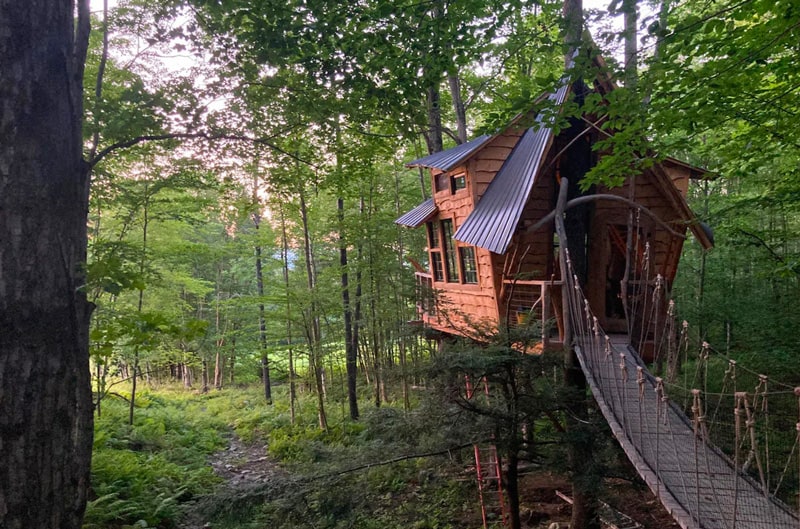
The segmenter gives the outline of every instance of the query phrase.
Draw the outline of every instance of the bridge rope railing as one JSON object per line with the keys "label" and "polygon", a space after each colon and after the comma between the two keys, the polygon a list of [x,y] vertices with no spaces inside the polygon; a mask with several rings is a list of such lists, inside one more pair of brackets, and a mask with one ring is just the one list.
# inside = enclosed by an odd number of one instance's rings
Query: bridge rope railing
{"label": "bridge rope railing", "polygon": [[658,497],[668,494],[688,519],[683,526],[729,529],[752,527],[800,527],[797,517],[789,512],[786,504],[798,505],[798,479],[800,475],[800,390],[747,367],[703,342],[699,348],[693,347],[688,323],[677,325],[674,302],[667,301],[666,284],[661,276],[650,272],[649,245],[645,245],[638,264],[639,276],[632,291],[623,287],[623,293],[629,294],[629,320],[635,320],[627,335],[640,349],[649,343],[652,350],[650,366],[629,352],[604,331],[585,296],[567,254],[569,270],[568,287],[573,295],[565,295],[582,365],[592,376],[604,402],[642,459],[657,478],[651,486]]}
{"label": "bridge rope railing", "polygon": [[[758,480],[763,490],[787,503],[798,506],[798,478],[800,474],[800,458],[796,457],[800,440],[800,389],[764,372],[752,369],[744,362],[739,361],[708,343],[691,336],[691,326],[685,319],[679,325],[674,301],[669,299],[666,304],[665,317],[659,322],[657,310],[651,310],[642,328],[653,328],[654,352],[651,367],[656,375],[663,375],[666,387],[674,400],[689,417],[698,417],[705,426],[704,435],[727,454],[743,472]],[[650,306],[656,307],[669,296],[662,276],[656,275]]]}

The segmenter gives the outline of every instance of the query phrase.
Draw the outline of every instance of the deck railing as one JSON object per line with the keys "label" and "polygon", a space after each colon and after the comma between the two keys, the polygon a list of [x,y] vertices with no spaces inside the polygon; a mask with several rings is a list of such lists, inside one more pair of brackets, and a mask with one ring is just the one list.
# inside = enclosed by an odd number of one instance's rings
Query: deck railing
{"label": "deck railing", "polygon": [[[559,320],[560,314],[560,297],[561,281],[525,280],[505,279],[503,287],[503,295],[501,299],[501,314],[505,313],[506,319],[510,328],[520,328],[527,325],[538,323],[541,329],[543,348],[553,347],[562,343]],[[558,289],[556,297],[552,296],[554,289]]]}

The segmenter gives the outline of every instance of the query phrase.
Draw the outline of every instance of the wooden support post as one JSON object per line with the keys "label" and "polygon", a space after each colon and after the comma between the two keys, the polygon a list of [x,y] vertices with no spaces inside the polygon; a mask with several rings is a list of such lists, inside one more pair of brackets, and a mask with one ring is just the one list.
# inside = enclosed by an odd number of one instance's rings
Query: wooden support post
{"label": "wooden support post", "polygon": [[573,473],[573,495],[574,500],[571,527],[578,529],[594,529],[600,527],[597,508],[596,486],[588,478],[592,472],[593,458],[593,449],[590,432],[584,431],[588,425],[580,419],[587,416],[585,396],[586,388],[586,380],[580,367],[574,348],[573,324],[570,312],[571,301],[575,296],[573,278],[568,266],[567,257],[567,236],[564,218],[569,182],[568,178],[562,176],[555,214],[555,227],[559,240],[559,262],[562,280],[562,305],[564,360],[564,384],[574,391],[574,402],[567,403],[569,410],[566,418],[568,434],[568,457]]}

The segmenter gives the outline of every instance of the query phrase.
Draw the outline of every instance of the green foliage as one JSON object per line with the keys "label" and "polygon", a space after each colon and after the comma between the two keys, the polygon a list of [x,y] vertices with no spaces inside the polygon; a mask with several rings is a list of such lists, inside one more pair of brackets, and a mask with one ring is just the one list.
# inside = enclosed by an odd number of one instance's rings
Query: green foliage
{"label": "green foliage", "polygon": [[92,469],[92,486],[93,498],[87,507],[86,528],[100,528],[121,524],[136,525],[140,520],[146,523],[141,527],[174,527],[182,513],[181,505],[191,499],[210,492],[218,480],[206,463],[208,455],[224,446],[222,434],[225,424],[197,412],[200,406],[185,399],[177,400],[160,395],[144,393],[137,401],[140,407],[135,425],[127,425],[127,404],[117,399],[104,401],[104,414],[97,419]]}

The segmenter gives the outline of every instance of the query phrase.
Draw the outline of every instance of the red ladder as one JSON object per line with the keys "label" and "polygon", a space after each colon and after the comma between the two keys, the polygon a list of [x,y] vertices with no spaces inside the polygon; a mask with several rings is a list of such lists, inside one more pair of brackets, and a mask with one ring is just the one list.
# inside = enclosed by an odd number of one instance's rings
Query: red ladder
{"label": "red ladder", "polygon": [[[508,516],[502,483],[502,466],[497,451],[496,445],[492,444],[482,447],[476,444],[473,445],[474,451],[476,475],[481,506],[481,512],[484,529],[489,529],[489,514],[499,514],[500,520],[504,526],[508,526]],[[466,392],[467,399],[472,399],[475,394],[475,390],[468,376],[465,376]],[[482,378],[480,382],[483,386],[484,397],[488,402],[489,396],[489,387],[486,379]]]}

